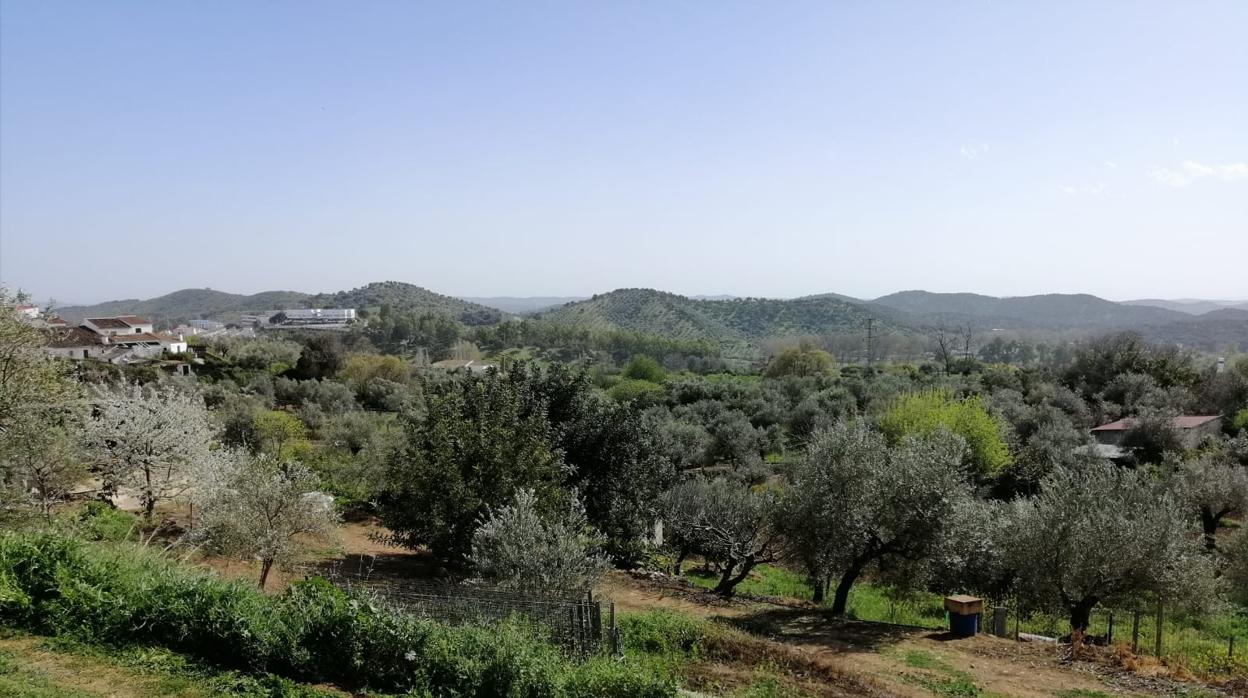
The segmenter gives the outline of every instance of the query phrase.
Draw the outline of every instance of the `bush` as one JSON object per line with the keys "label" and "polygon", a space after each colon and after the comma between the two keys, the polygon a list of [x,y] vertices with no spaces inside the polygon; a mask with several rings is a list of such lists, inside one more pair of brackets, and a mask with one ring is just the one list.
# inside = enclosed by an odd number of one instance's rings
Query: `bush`
{"label": "bush", "polygon": [[665,678],[649,676],[629,665],[596,660],[576,666],[543,639],[539,628],[517,619],[490,626],[454,627],[411,615],[393,612],[363,597],[349,595],[320,579],[296,584],[280,596],[269,597],[247,584],[183,568],[157,555],[127,546],[113,550],[94,550],[78,540],[52,534],[9,534],[0,536],[0,622],[92,642],[139,643],[166,647],[227,668],[312,682],[330,681],[351,688],[409,692],[421,696],[655,696],[673,696],[675,686]]}
{"label": "bush", "polygon": [[92,501],[87,503],[78,516],[78,528],[87,540],[116,542],[133,539],[138,528],[138,518],[134,514],[117,509],[104,502]]}

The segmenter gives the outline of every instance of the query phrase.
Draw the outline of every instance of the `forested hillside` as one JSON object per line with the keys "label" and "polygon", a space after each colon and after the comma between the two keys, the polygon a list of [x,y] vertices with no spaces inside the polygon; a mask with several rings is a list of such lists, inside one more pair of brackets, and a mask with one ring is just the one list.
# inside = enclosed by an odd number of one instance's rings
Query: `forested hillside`
{"label": "forested hillside", "polygon": [[419,314],[434,313],[446,314],[468,325],[481,325],[498,323],[504,315],[499,310],[437,293],[412,284],[394,281],[375,282],[347,291],[317,294],[305,299],[307,307],[336,307],[374,310],[387,305],[395,310],[408,311]]}
{"label": "forested hillside", "polygon": [[93,305],[69,306],[56,309],[59,315],[69,321],[77,321],[83,318],[129,314],[140,315],[156,321],[186,320],[202,317],[218,317],[252,311],[268,310],[303,306],[308,294],[291,291],[270,291],[249,295],[229,293],[206,288],[202,289],[185,289],[147,300],[133,299],[110,301]]}
{"label": "forested hillside", "polygon": [[594,329],[622,330],[682,339],[710,339],[719,341],[756,343],[770,338],[814,335],[847,330],[864,331],[870,319],[879,319],[879,314],[868,308],[831,297],[814,297],[788,300],[756,298],[744,298],[729,300],[694,300],[684,296],[647,289],[621,289],[542,313],[539,317],[550,322]]}

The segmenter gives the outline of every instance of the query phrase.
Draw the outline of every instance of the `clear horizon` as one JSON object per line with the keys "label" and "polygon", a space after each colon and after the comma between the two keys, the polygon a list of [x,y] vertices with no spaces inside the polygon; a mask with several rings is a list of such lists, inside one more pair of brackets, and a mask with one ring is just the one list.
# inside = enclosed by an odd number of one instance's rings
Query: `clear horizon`
{"label": "clear horizon", "polygon": [[454,296],[586,296],[622,287],[650,287],[685,294],[791,297],[828,292],[871,298],[904,289],[1010,296],[1085,292],[1110,299],[1248,298],[1248,4],[1239,2],[1050,4],[804,3],[454,5],[296,3],[185,5],[155,3],[13,2],[0,5],[0,282],[64,304],[157,296],[179,289],[337,291],[391,278]]}

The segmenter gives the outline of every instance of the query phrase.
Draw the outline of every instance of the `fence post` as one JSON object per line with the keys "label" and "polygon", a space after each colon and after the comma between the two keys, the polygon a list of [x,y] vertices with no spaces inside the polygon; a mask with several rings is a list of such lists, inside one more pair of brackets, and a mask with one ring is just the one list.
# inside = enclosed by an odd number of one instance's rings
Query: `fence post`
{"label": "fence post", "polygon": [[1106,644],[1111,647],[1113,643],[1114,617],[1112,611],[1108,615],[1108,624],[1107,639]]}
{"label": "fence post", "polygon": [[1159,598],[1157,607],[1156,616],[1155,647],[1155,655],[1159,660],[1162,656],[1163,640],[1164,608],[1163,603]]}
{"label": "fence post", "polygon": [[615,657],[622,657],[619,632],[616,623],[615,603],[611,602],[609,607],[610,611],[609,621],[610,625],[610,634],[612,645],[612,652]]}
{"label": "fence post", "polygon": [[1131,648],[1133,653],[1138,653],[1138,645],[1140,621],[1140,612],[1137,608],[1133,613],[1132,638]]}
{"label": "fence post", "polygon": [[1007,625],[1008,619],[1008,609],[1004,606],[997,606],[993,608],[993,624],[992,633],[998,637],[1008,637]]}

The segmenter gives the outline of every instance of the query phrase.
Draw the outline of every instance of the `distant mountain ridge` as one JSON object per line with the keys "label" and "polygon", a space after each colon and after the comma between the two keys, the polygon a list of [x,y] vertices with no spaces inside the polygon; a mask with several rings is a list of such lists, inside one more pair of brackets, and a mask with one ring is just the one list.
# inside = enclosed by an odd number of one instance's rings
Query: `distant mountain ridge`
{"label": "distant mountain ridge", "polygon": [[1242,300],[1236,301],[1228,300],[1188,299],[1139,299],[1135,300],[1122,301],[1121,303],[1127,305],[1159,307],[1182,312],[1193,315],[1202,315],[1225,308],[1248,310],[1248,300]]}
{"label": "distant mountain ridge", "polygon": [[924,291],[903,291],[874,299],[867,305],[888,307],[936,322],[978,320],[995,327],[1012,328],[1123,328],[1172,322],[1190,319],[1190,315],[1174,310],[1149,306],[1125,305],[1087,294],[1051,294],[1002,298],[971,293],[936,293]]}
{"label": "distant mountain ridge", "polygon": [[740,298],[706,299],[641,288],[620,289],[584,299],[556,297],[504,297],[467,299],[448,296],[408,283],[387,280],[336,293],[307,294],[293,291],[273,291],[247,295],[204,289],[185,289],[152,299],[134,299],[60,308],[58,313],[74,323],[88,316],[138,314],[162,323],[205,317],[232,321],[245,312],[303,307],[345,307],[374,312],[385,306],[400,311],[446,314],[469,326],[499,323],[510,315],[523,314],[546,321],[586,329],[626,331],[681,340],[710,340],[727,347],[759,346],[767,339],[864,331],[870,320],[878,332],[922,333],[937,325],[973,324],[979,333],[995,329],[1075,329],[1087,331],[1135,330],[1154,340],[1207,348],[1248,347],[1248,309],[1223,307],[1200,315],[1141,303],[1118,303],[1087,294],[1053,294],[1001,298],[979,294],[905,291],[866,301],[830,292],[793,299]]}
{"label": "distant mountain ridge", "polygon": [[458,297],[462,300],[480,305],[501,310],[505,312],[519,314],[539,311],[572,302],[586,300],[585,296],[560,297],[556,296],[535,296],[525,297],[501,296],[499,297]]}

